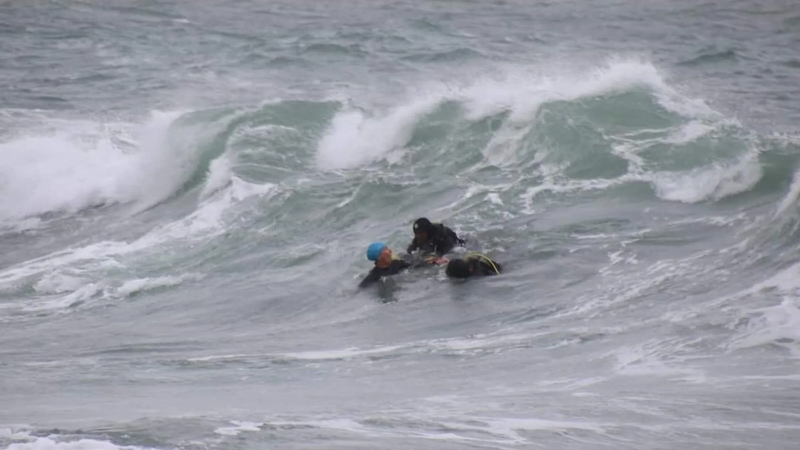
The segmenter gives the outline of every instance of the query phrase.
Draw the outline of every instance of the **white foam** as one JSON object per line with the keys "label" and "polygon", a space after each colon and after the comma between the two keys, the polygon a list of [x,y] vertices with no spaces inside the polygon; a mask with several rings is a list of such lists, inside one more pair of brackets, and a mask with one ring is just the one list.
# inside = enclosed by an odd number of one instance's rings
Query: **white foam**
{"label": "white foam", "polygon": [[344,359],[367,355],[371,355],[391,352],[404,347],[401,344],[396,346],[388,346],[371,349],[366,349],[350,348],[338,350],[307,351],[303,352],[281,354],[281,356],[294,359],[307,360],[329,360]]}
{"label": "white foam", "polygon": [[8,426],[0,428],[0,438],[3,438],[13,440],[31,440],[32,438],[29,430],[32,428],[28,425],[12,425],[12,427],[8,427]]}
{"label": "white foam", "polygon": [[39,312],[51,310],[60,310],[78,305],[100,295],[105,291],[106,287],[104,283],[99,282],[97,283],[88,283],[65,295],[60,295],[44,300],[40,300],[33,304],[27,304],[21,310],[28,312]]}
{"label": "white foam", "polygon": [[359,194],[361,190],[364,185],[362,184],[361,184],[351,191],[351,192],[350,196],[349,196],[336,205],[336,208],[341,208],[349,204],[355,200]]}
{"label": "white foam", "polygon": [[388,156],[394,150],[400,150],[411,137],[415,126],[421,116],[433,110],[441,102],[441,96],[431,95],[401,106],[386,114],[377,116],[368,116],[363,111],[350,109],[340,112],[335,116],[330,127],[318,145],[316,160],[319,168],[324,170],[352,168],[375,161]]}
{"label": "white foam", "polygon": [[245,182],[233,176],[227,188],[212,194],[191,214],[185,218],[158,226],[142,237],[132,242],[104,241],[80,247],[58,251],[45,256],[24,262],[0,271],[0,290],[14,290],[17,283],[24,279],[42,274],[41,278],[34,285],[34,289],[45,298],[33,305],[25,305],[24,311],[36,311],[65,308],[100,295],[104,298],[124,297],[140,291],[179,284],[192,275],[158,277],[129,280],[118,289],[109,286],[105,274],[109,268],[117,268],[123,265],[119,257],[174,243],[212,238],[226,231],[226,211],[237,203],[252,196],[274,194],[276,185],[271,184],[259,185]]}
{"label": "white foam", "polygon": [[[381,427],[347,418],[325,419],[302,421],[269,421],[270,425],[279,426],[294,426],[303,425],[347,432],[374,437],[400,437],[405,438],[414,437],[423,439],[512,444],[530,444],[529,440],[521,436],[517,431],[557,431],[582,430],[605,434],[605,430],[599,424],[562,421],[531,418],[513,418],[469,416],[469,422],[440,421],[438,417],[425,417],[431,429],[422,428],[419,419],[414,418],[413,425],[406,427]],[[481,437],[474,437],[476,431],[489,436]],[[444,426],[448,431],[441,431]]]}
{"label": "white foam", "polygon": [[323,350],[316,350],[275,354],[267,353],[213,355],[190,358],[186,361],[195,362],[204,362],[248,358],[283,358],[314,361],[317,360],[329,360],[350,359],[368,355],[372,355],[391,352],[405,347],[408,345],[396,345],[364,349],[354,348]]}
{"label": "white foam", "polygon": [[[369,433],[369,430],[364,426],[354,420],[341,418],[340,419],[336,419],[313,421],[307,422],[308,425],[316,426],[322,428],[323,428],[362,433]],[[372,434],[377,436],[379,434]]]}
{"label": "white foam", "polygon": [[526,69],[508,69],[502,78],[481,80],[460,91],[459,98],[463,100],[468,108],[468,116],[472,121],[504,111],[511,111],[511,121],[515,123],[530,123],[542,104],[557,101],[570,101],[617,92],[628,91],[638,87],[645,88],[653,92],[661,105],[672,112],[693,118],[711,116],[720,116],[700,100],[688,98],[669,86],[660,72],[654,65],[646,61],[612,58],[605,63],[590,70],[579,68],[543,73],[534,73]]}
{"label": "white foam", "polygon": [[218,361],[240,359],[240,358],[257,357],[269,356],[269,354],[264,354],[261,353],[257,354],[236,354],[216,355],[212,355],[201,357],[187,358],[186,361],[191,362],[203,362]]}
{"label": "white foam", "polygon": [[[536,125],[534,119],[542,105],[558,101],[571,101],[625,91],[641,87],[652,91],[660,99],[665,99],[664,103],[668,109],[682,112],[693,111],[692,118],[708,114],[711,109],[697,106],[696,102],[680,95],[668,86],[655,66],[648,62],[613,59],[605,64],[588,71],[576,69],[543,75],[525,70],[510,69],[502,79],[483,79],[460,91],[454,96],[463,103],[468,110],[467,117],[471,120],[476,120],[505,111],[510,111],[509,120],[493,135],[483,152],[490,164],[497,165],[514,163],[514,156],[524,138]],[[691,128],[686,131],[696,134],[701,131],[696,128]],[[546,153],[547,149],[539,148],[536,153]]]}
{"label": "white foam", "polygon": [[68,274],[61,271],[54,271],[46,273],[34,286],[34,290],[38,293],[43,294],[57,294],[74,291],[87,283],[87,279],[77,276]]}
{"label": "white foam", "polygon": [[764,290],[777,289],[784,293],[795,293],[800,297],[800,262],[782,270],[769,278],[755,285],[740,294],[742,295],[757,294]]}
{"label": "white foam", "polygon": [[511,188],[514,184],[483,185],[481,184],[474,184],[469,186],[464,194],[461,198],[443,206],[434,209],[433,212],[446,211],[450,211],[450,214],[457,214],[459,211],[452,211],[452,209],[462,204],[466,201],[479,194],[486,194],[485,198],[493,203],[502,205],[502,202],[497,191],[504,192]]}
{"label": "white foam", "polygon": [[750,311],[748,315],[758,314],[757,316],[748,320],[746,330],[739,336],[732,340],[729,347],[735,349],[740,349],[766,345],[779,345],[785,347],[796,357],[800,357],[800,296],[785,296],[780,304]]}
{"label": "white foam", "polygon": [[[607,381],[608,377],[598,376],[579,379],[558,379],[539,382],[538,385],[548,391],[555,392],[570,392],[575,390],[584,388]],[[573,395],[580,396],[588,396],[592,394],[574,392]]]}
{"label": "white foam", "polygon": [[144,447],[130,446],[118,446],[110,442],[91,439],[82,439],[74,441],[70,441],[64,442],[55,440],[50,437],[41,437],[31,442],[19,443],[14,443],[8,446],[6,450],[140,450]]}
{"label": "white foam", "polygon": [[585,319],[593,317],[590,311],[597,310],[597,314],[601,314],[613,305],[627,302],[633,299],[640,298],[644,292],[670,280],[683,279],[687,282],[695,277],[700,278],[716,270],[715,266],[699,262],[716,250],[703,250],[680,260],[664,259],[650,265],[642,272],[641,276],[631,277],[631,266],[622,266],[615,269],[613,262],[598,270],[599,274],[606,280],[598,289],[579,297],[576,301],[574,306],[560,312],[556,313],[554,317],[559,317],[579,315]]}
{"label": "white foam", "polygon": [[243,421],[231,421],[230,423],[234,425],[233,427],[221,427],[216,429],[215,433],[228,436],[235,436],[239,434],[244,431],[248,431],[255,432],[260,431],[260,427],[264,425],[263,423],[259,423]]}
{"label": "white foam", "polygon": [[705,379],[704,373],[700,370],[682,365],[682,359],[672,356],[678,348],[684,345],[676,339],[668,339],[661,341],[653,341],[640,345],[625,347],[615,350],[613,354],[618,361],[616,369],[620,375],[633,376],[650,376],[673,377],[678,376],[685,380],[700,381]]}
{"label": "white foam", "polygon": [[[109,242],[105,241],[78,248],[63,250],[10,267],[0,272],[0,286],[7,286],[27,277],[41,273],[51,272],[60,267],[80,265],[82,270],[78,269],[73,270],[76,274],[88,270],[96,270],[105,267],[117,265],[109,256],[123,254],[136,249],[136,245],[122,242]],[[42,287],[45,291],[52,286],[48,280]]]}
{"label": "white foam", "polygon": [[116,291],[121,295],[127,297],[133,294],[149,290],[180,285],[189,276],[164,276],[164,277],[136,279],[126,281]]}
{"label": "white foam", "polygon": [[522,213],[526,214],[532,214],[537,211],[533,206],[533,199],[541,193],[548,192],[558,194],[580,191],[602,190],[623,183],[631,178],[628,177],[623,177],[616,179],[577,180],[572,180],[561,182],[550,180],[544,182],[540,185],[528,188],[524,193],[520,194],[520,198],[523,203]]}
{"label": "white foam", "polygon": [[237,177],[233,176],[227,188],[208,194],[209,195],[192,214],[181,220],[163,225],[156,228],[145,236],[134,243],[137,249],[145,248],[166,242],[205,239],[218,235],[226,231],[225,220],[228,216],[227,211],[236,204],[250,197],[273,195],[277,192],[277,185],[271,183],[259,184],[246,182]]}
{"label": "white foam", "polygon": [[698,120],[693,120],[674,131],[662,141],[665,143],[674,144],[685,144],[696,140],[704,136],[717,129],[717,127],[710,125]]}
{"label": "white foam", "polygon": [[[733,164],[717,164],[677,173],[649,173],[644,170],[644,160],[635,153],[647,143],[682,144],[696,140],[726,123],[735,123],[712,110],[704,102],[681,94],[667,84],[664,78],[655,66],[646,62],[614,59],[594,70],[543,76],[522,71],[511,72],[501,80],[482,80],[459,92],[458,97],[466,105],[473,120],[506,111],[511,111],[510,121],[494,134],[484,150],[488,163],[498,165],[515,163],[515,156],[528,133],[535,127],[534,118],[543,104],[558,101],[572,101],[642,87],[653,93],[660,104],[669,111],[688,117],[691,121],[675,129],[667,137],[651,139],[646,142],[631,141],[615,145],[613,152],[631,163],[627,174],[612,180],[559,180],[564,167],[543,164],[538,168],[546,180],[539,186],[531,188],[522,197],[529,214],[532,198],[541,192],[549,191],[558,193],[603,189],[626,182],[643,181],[651,183],[659,197],[665,200],[693,203],[709,200],[716,200],[751,189],[761,179],[762,173],[757,150],[753,149]],[[536,158],[540,164],[548,152],[547,148],[537,148]]]}
{"label": "white foam", "polygon": [[26,136],[0,145],[0,222],[20,219],[47,212],[74,212],[88,207],[114,203],[127,203],[137,201],[150,205],[170,195],[183,181],[192,168],[186,164],[186,147],[173,145],[168,140],[170,126],[180,113],[153,112],[149,120],[142,126],[121,123],[101,124],[89,122],[54,122],[55,130],[29,130]]}
{"label": "white foam", "polygon": [[[519,144],[523,142],[524,138],[531,128],[531,125],[524,126],[504,125],[493,135],[482,152],[488,163],[499,167],[505,165],[512,165],[516,163],[517,152]],[[546,150],[539,150],[536,155],[540,159],[546,155]]]}
{"label": "white foam", "polygon": [[[383,428],[373,425],[362,424],[355,420],[343,418],[293,422],[289,421],[275,421],[270,423],[276,426],[311,426],[325,429],[341,431],[373,437],[390,438],[407,438],[412,437],[435,440],[473,441],[482,442],[497,442],[492,439],[483,439],[464,436],[449,432],[419,430],[419,426],[400,429]],[[486,432],[487,430],[477,427],[467,425],[444,423],[442,424],[460,431],[480,430]],[[515,439],[514,442],[526,442],[523,440]]]}
{"label": "white foam", "polygon": [[[414,100],[403,104],[385,114],[368,114],[358,109],[347,109],[337,114],[326,134],[317,147],[317,165],[323,169],[352,168],[391,156],[398,157],[410,138],[417,123],[423,115],[430,112],[445,100],[456,100],[465,107],[468,120],[478,120],[507,110],[511,117],[494,134],[483,152],[491,165],[514,164],[515,155],[525,137],[535,126],[534,118],[543,104],[559,101],[570,101],[640,88],[650,91],[661,105],[670,111],[694,119],[667,138],[667,142],[677,143],[690,141],[698,138],[715,128],[697,119],[710,117],[721,121],[721,116],[699,100],[688,98],[669,86],[654,64],[644,61],[612,59],[590,71],[575,68],[561,72],[535,73],[527,68],[505,68],[503,77],[481,78],[457,89],[432,88],[424,91]],[[537,149],[537,153],[546,153],[547,149]]]}
{"label": "white foam", "polygon": [[200,275],[187,274],[179,276],[168,276],[127,280],[116,286],[119,282],[110,281],[106,279],[90,283],[87,278],[62,278],[45,275],[35,288],[41,297],[31,300],[25,300],[20,310],[27,312],[57,311],[77,306],[90,301],[107,300],[120,300],[140,292],[179,285],[188,279],[200,279]]}
{"label": "white foam", "polygon": [[232,173],[230,161],[226,155],[224,155],[211,162],[208,175],[201,194],[201,198],[205,198],[227,186],[232,182]]}
{"label": "white foam", "polygon": [[756,152],[749,152],[732,165],[716,163],[712,165],[686,172],[678,173],[659,172],[649,175],[658,197],[665,200],[678,201],[686,203],[695,203],[707,200],[718,200],[728,196],[747,191],[757,184],[762,176],[762,169],[758,161]]}
{"label": "white foam", "polygon": [[[526,441],[517,434],[517,430],[536,431],[544,430],[553,431],[584,430],[604,434],[605,430],[599,425],[595,423],[588,423],[561,421],[531,418],[486,418],[476,417],[473,419],[485,422],[488,426],[488,430],[495,434],[505,435],[515,440]],[[477,427],[474,429],[482,429]]]}
{"label": "white foam", "polygon": [[759,182],[763,174],[761,166],[758,162],[757,152],[753,151],[749,152],[732,164],[722,164],[718,163],[683,172],[646,172],[641,169],[642,160],[623,146],[616,146],[615,153],[622,155],[632,163],[628,173],[614,179],[570,180],[557,181],[557,177],[547,177],[540,185],[529,188],[520,197],[524,205],[523,212],[530,214],[534,212],[532,199],[541,193],[548,192],[559,194],[580,191],[602,190],[629,182],[650,182],[657,196],[663,200],[691,203],[696,203],[711,200],[719,200],[726,197],[748,191]]}
{"label": "white foam", "polygon": [[[679,93],[674,89],[662,82],[658,86],[656,93],[656,97],[660,105],[669,111],[688,118],[697,118],[702,117],[713,118],[718,120],[722,119],[722,115],[712,109],[701,99],[688,97]],[[727,119],[731,123],[735,123],[735,120]]]}
{"label": "white foam", "polygon": [[790,189],[777,208],[773,217],[777,217],[783,214],[786,210],[792,206],[797,204],[800,197],[800,169],[797,169],[793,175],[793,180]]}
{"label": "white foam", "polygon": [[645,145],[655,141],[651,140],[636,142],[626,140],[626,141],[620,144],[616,144],[612,146],[612,153],[628,161],[629,162],[628,173],[633,174],[641,174],[644,172],[645,160],[635,152],[639,151]]}
{"label": "white foam", "polygon": [[186,360],[193,362],[203,362],[247,358],[262,358],[266,357],[296,359],[309,361],[354,359],[366,356],[395,353],[400,355],[403,350],[406,354],[413,353],[439,351],[457,352],[494,350],[515,347],[533,342],[539,337],[548,333],[522,334],[508,334],[508,330],[504,330],[502,333],[478,335],[467,338],[459,337],[431,340],[413,341],[370,348],[361,348],[353,347],[341,349],[317,350],[271,354],[267,353],[213,355],[191,358]]}
{"label": "white foam", "polygon": [[505,348],[511,348],[529,344],[542,336],[547,334],[547,332],[515,334],[509,332],[511,331],[507,329],[502,332],[487,334],[476,335],[469,338],[458,337],[418,342],[417,346],[423,348],[426,353],[430,349],[439,350],[446,350],[459,352],[471,350],[499,350]]}

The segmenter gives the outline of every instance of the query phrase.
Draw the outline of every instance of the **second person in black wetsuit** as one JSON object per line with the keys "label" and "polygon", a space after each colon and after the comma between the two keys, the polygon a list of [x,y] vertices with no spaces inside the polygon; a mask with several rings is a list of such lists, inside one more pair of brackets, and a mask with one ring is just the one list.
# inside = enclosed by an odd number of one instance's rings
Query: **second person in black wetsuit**
{"label": "second person in black wetsuit", "polygon": [[414,237],[406,252],[410,254],[415,250],[419,250],[426,253],[432,253],[440,257],[449,252],[457,245],[464,245],[465,241],[458,236],[453,230],[441,223],[432,223],[428,219],[423,217],[416,220],[413,225]]}
{"label": "second person in black wetsuit", "polygon": [[457,278],[464,279],[479,276],[484,276],[499,275],[503,270],[501,265],[487,256],[479,253],[471,253],[466,255],[463,259],[457,258],[450,260],[446,269],[446,275],[451,278]]}

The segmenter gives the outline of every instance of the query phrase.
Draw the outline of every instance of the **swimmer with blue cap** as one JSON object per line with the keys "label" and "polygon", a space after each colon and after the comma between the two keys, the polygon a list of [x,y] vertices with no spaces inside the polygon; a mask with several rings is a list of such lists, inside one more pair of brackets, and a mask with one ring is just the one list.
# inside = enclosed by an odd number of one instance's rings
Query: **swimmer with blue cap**
{"label": "swimmer with blue cap", "polygon": [[387,276],[395,275],[409,268],[427,264],[445,264],[449,261],[445,258],[440,258],[428,259],[416,262],[413,261],[411,255],[404,255],[400,257],[393,252],[387,245],[382,242],[376,242],[371,244],[367,247],[366,256],[368,260],[374,262],[374,267],[364,279],[360,282],[359,287],[366,287],[380,280],[380,278]]}

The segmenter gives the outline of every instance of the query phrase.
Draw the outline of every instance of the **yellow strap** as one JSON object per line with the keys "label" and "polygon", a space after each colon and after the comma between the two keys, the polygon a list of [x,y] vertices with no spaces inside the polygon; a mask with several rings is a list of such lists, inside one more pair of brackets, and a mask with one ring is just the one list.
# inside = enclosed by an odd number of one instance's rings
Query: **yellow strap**
{"label": "yellow strap", "polygon": [[467,259],[471,256],[475,256],[484,259],[495,271],[497,275],[499,275],[499,271],[496,266],[492,259],[485,255],[480,253],[474,252],[470,252],[465,255],[465,259]]}

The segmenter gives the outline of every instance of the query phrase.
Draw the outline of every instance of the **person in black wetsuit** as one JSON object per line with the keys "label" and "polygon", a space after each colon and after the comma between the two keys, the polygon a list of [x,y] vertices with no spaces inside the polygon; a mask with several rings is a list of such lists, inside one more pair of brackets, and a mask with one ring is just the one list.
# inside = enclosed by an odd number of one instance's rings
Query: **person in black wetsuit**
{"label": "person in black wetsuit", "polygon": [[431,257],[424,259],[416,260],[410,255],[397,256],[388,246],[381,242],[377,242],[369,245],[366,254],[368,260],[375,262],[374,267],[364,279],[359,283],[359,287],[366,287],[380,280],[380,278],[387,276],[395,275],[409,268],[413,268],[429,264],[444,264],[448,262],[446,258]]}
{"label": "person in black wetsuit", "polygon": [[447,277],[464,279],[477,276],[482,276],[499,275],[503,269],[501,265],[487,256],[477,253],[471,253],[466,255],[463,259],[457,258],[450,260],[446,269],[446,273]]}
{"label": "person in black wetsuit", "polygon": [[441,223],[432,223],[428,219],[423,217],[416,220],[413,225],[414,237],[406,252],[410,254],[415,250],[419,250],[425,253],[432,253],[440,257],[449,252],[457,245],[464,245],[465,241],[458,236],[453,230]]}

